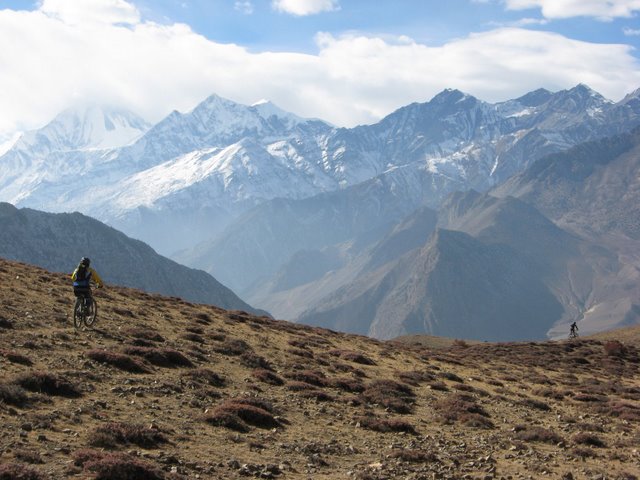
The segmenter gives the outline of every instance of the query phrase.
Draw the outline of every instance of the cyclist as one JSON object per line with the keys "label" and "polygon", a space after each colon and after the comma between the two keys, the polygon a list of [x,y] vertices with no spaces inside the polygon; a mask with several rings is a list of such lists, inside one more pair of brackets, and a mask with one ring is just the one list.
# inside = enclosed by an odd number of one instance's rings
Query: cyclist
{"label": "cyclist", "polygon": [[575,321],[571,324],[570,329],[570,337],[577,337],[578,335],[577,333],[578,329],[577,324]]}
{"label": "cyclist", "polygon": [[80,261],[78,266],[74,271],[71,277],[73,281],[74,294],[76,297],[91,298],[91,293],[90,282],[95,283],[98,289],[104,285],[102,280],[96,271],[90,267],[90,259],[84,256]]}

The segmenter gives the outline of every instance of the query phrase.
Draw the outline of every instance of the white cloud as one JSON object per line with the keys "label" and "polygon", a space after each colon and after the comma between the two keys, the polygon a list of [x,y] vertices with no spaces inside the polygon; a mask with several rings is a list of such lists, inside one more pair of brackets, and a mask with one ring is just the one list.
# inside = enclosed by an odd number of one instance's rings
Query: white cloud
{"label": "white cloud", "polygon": [[640,36],[640,29],[634,29],[626,27],[623,30],[624,35],[629,36]]}
{"label": "white cloud", "polygon": [[239,11],[245,15],[249,15],[253,14],[254,10],[254,9],[253,5],[251,1],[243,0],[236,0],[236,1],[234,5],[235,10]]}
{"label": "white cloud", "polygon": [[137,9],[131,4],[123,0],[43,0],[40,9],[43,13],[57,18],[68,24],[92,24],[96,23],[113,24],[117,23],[132,24],[138,23],[140,19],[140,15]]}
{"label": "white cloud", "polygon": [[[283,108],[303,116],[321,118],[343,126],[373,122],[401,106],[416,101],[426,101],[444,88],[458,88],[487,101],[506,100],[540,87],[556,90],[586,83],[609,98],[617,100],[640,86],[640,65],[627,46],[580,42],[552,33],[513,28],[501,28],[434,46],[417,43],[406,37],[380,38],[354,35],[337,37],[325,33],[317,36],[318,54],[275,52],[253,53],[238,45],[214,43],[182,24],[164,25],[140,21],[123,25],[123,18],[135,19],[134,10],[110,17],[117,23],[73,23],[42,9],[34,12],[0,10],[0,45],[15,45],[0,50],[0,139],[17,130],[40,127],[74,102],[95,101],[128,108],[141,114],[151,121],[157,121],[174,109],[186,112],[213,92],[246,105],[266,97]],[[95,18],[91,12],[85,11],[86,18]]]}
{"label": "white cloud", "polygon": [[620,17],[629,17],[633,16],[634,12],[640,11],[640,0],[505,0],[508,9],[519,10],[533,8],[540,8],[544,17],[551,19],[556,19],[583,16],[594,17],[603,20],[609,20]]}
{"label": "white cloud", "polygon": [[334,11],[339,9],[339,5],[338,0],[272,0],[273,9],[286,13],[298,16],[303,16],[317,14],[323,12]]}

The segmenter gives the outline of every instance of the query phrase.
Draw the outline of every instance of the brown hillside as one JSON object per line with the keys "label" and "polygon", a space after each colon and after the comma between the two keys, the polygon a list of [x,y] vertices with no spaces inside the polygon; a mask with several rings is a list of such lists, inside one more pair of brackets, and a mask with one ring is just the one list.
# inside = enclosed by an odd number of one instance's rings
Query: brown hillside
{"label": "brown hillside", "polygon": [[458,340],[447,349],[380,341],[233,312],[122,288],[109,287],[98,292],[99,317],[94,330],[75,331],[70,317],[73,299],[67,278],[34,267],[0,260],[0,478],[200,479],[235,478],[486,479],[517,478],[634,479],[640,471],[640,357],[637,343],[626,343],[629,337],[536,343],[470,344]]}

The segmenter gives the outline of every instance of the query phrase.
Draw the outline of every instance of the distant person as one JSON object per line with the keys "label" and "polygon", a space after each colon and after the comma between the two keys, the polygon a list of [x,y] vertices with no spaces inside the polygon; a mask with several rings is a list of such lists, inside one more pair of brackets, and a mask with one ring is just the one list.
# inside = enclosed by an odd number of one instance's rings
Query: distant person
{"label": "distant person", "polygon": [[91,291],[90,284],[95,283],[97,288],[103,287],[104,283],[96,271],[90,267],[90,259],[86,257],[83,257],[74,271],[71,277],[73,281],[74,295],[77,297],[82,297],[91,298]]}
{"label": "distant person", "polygon": [[570,337],[573,338],[578,336],[578,327],[576,322],[575,321],[571,324],[570,329]]}

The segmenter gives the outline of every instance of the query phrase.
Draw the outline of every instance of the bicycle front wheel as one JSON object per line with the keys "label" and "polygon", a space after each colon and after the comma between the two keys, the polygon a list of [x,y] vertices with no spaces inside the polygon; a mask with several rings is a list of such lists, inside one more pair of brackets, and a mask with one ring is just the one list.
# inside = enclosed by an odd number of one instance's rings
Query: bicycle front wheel
{"label": "bicycle front wheel", "polygon": [[97,316],[97,304],[94,298],[90,297],[88,309],[85,317],[84,322],[87,327],[91,327],[95,323]]}
{"label": "bicycle front wheel", "polygon": [[74,307],[74,319],[73,317],[74,328],[81,328],[84,322],[84,315],[82,301],[82,297],[77,297]]}

